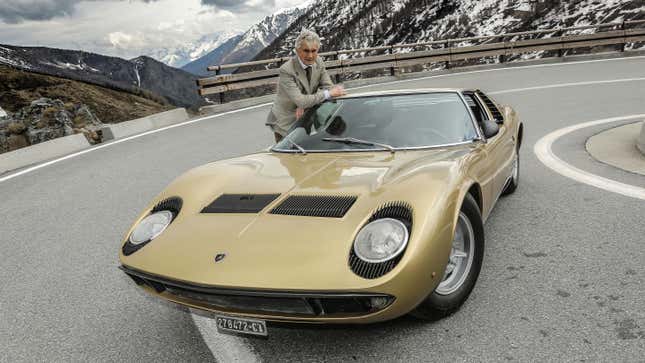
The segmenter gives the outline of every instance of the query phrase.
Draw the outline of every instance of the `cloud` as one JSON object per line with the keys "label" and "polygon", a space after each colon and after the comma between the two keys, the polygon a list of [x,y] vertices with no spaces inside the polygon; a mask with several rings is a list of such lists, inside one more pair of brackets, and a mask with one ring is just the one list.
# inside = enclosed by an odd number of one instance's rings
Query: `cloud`
{"label": "cloud", "polygon": [[275,7],[276,3],[275,0],[205,0],[201,0],[201,4],[205,6],[210,6],[221,10],[225,10],[233,12],[262,11],[260,12],[272,11]]}
{"label": "cloud", "polygon": [[[76,5],[85,0],[0,0],[0,21],[10,24],[16,24],[27,20],[38,21],[50,20],[54,18],[74,15]],[[137,0],[147,3],[153,2],[158,0]],[[104,1],[102,0],[88,0],[91,1]]]}
{"label": "cloud", "polygon": [[82,0],[4,0],[0,2],[0,18],[6,22],[11,24],[15,23],[19,23],[25,20],[48,20],[55,17],[68,16],[74,12],[74,6]]}

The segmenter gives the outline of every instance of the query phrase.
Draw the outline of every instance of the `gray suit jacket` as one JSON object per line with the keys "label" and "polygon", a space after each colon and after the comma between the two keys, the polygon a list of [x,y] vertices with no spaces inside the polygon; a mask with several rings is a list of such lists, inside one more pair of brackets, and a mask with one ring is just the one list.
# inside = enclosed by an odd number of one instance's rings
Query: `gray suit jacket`
{"label": "gray suit jacket", "polygon": [[288,130],[296,120],[295,114],[297,108],[309,108],[325,101],[324,91],[318,88],[328,89],[333,86],[331,79],[325,68],[322,58],[318,57],[312,68],[311,83],[307,81],[306,73],[296,56],[295,56],[280,67],[279,79],[276,98],[267,118],[266,124],[271,126],[274,131],[285,136]]}

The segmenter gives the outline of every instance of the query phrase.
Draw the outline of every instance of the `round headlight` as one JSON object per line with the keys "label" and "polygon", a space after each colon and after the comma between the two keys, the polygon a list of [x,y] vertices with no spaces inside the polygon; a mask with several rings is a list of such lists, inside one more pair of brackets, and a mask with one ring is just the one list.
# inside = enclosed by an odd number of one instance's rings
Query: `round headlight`
{"label": "round headlight", "polygon": [[137,245],[152,240],[161,234],[165,230],[172,220],[173,216],[172,212],[165,210],[153,213],[144,218],[135,228],[131,234],[129,239],[131,244]]}
{"label": "round headlight", "polygon": [[374,221],[368,224],[360,230],[354,241],[354,252],[361,260],[371,263],[380,263],[391,259],[395,257],[403,251],[408,241],[408,231],[405,225],[399,220],[390,218],[382,218]]}

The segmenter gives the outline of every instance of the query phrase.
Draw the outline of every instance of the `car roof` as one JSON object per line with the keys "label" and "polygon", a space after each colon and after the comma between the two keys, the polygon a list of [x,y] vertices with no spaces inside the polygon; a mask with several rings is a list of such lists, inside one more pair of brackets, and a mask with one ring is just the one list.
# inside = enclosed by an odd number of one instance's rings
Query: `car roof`
{"label": "car roof", "polygon": [[414,94],[433,93],[447,92],[458,93],[468,91],[467,89],[457,88],[427,88],[423,89],[413,89],[391,90],[374,91],[370,92],[351,93],[336,99],[344,99],[360,97],[387,96],[394,95]]}

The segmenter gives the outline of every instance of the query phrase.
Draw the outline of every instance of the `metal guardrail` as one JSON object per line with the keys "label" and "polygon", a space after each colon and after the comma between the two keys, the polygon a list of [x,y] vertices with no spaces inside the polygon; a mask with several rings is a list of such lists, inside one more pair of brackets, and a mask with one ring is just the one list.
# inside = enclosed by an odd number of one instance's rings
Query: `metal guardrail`
{"label": "metal guardrail", "polygon": [[[645,25],[645,20],[594,25],[520,32],[495,35],[452,39],[418,43],[326,52],[319,54],[324,58],[332,58],[324,63],[330,75],[340,75],[356,72],[379,69],[389,69],[391,76],[400,68],[444,61],[449,68],[452,62],[470,59],[496,56],[501,63],[509,56],[521,53],[539,51],[558,51],[558,56],[563,56],[567,50],[605,45],[621,45],[620,50],[624,52],[625,44],[645,41],[645,28],[639,28],[638,25]],[[275,84],[279,74],[279,66],[292,57],[283,57],[242,63],[209,66],[207,70],[216,72],[216,76],[196,80],[200,96],[219,93],[222,101],[224,92],[266,85]],[[221,70],[262,65],[268,66],[276,64],[276,68],[232,74],[218,75]],[[348,54],[363,53],[382,52],[386,54],[354,58],[344,58]],[[597,28],[595,33],[567,35],[570,31],[578,31]],[[546,35],[542,38],[522,39],[536,35]],[[424,50],[415,50],[422,47],[431,48]],[[401,50],[412,49],[409,53]],[[481,42],[472,46],[472,42]]]}

